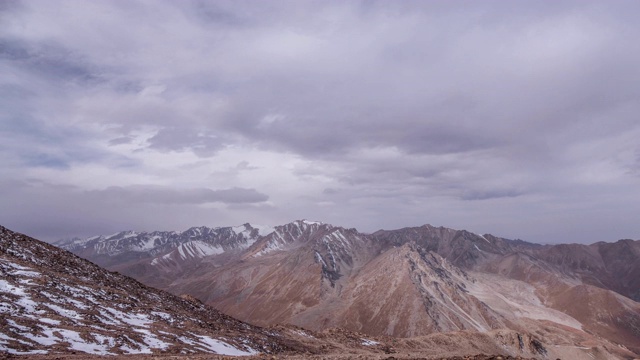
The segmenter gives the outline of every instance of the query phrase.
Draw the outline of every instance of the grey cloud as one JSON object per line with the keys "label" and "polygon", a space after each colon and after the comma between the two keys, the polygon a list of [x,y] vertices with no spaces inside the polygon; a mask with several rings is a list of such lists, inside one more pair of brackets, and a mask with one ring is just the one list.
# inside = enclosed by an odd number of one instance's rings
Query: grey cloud
{"label": "grey cloud", "polygon": [[197,130],[183,127],[173,127],[169,128],[163,128],[155,135],[149,139],[149,147],[155,149],[166,151],[192,151],[201,156],[209,156],[213,154],[224,147],[226,141],[216,136],[208,134],[203,134]]}
{"label": "grey cloud", "polygon": [[[151,226],[171,217],[171,225],[191,225],[187,214],[200,220],[214,215],[241,224],[250,215],[271,224],[306,217],[370,229],[430,223],[461,227],[484,226],[483,231],[536,240],[585,228],[581,234],[591,239],[608,235],[604,226],[590,234],[587,228],[610,211],[620,216],[607,220],[633,237],[638,225],[622,209],[635,209],[638,167],[637,152],[640,69],[638,2],[565,1],[520,3],[484,2],[294,1],[270,2],[241,1],[77,2],[0,2],[0,79],[0,158],[7,169],[0,179],[19,179],[25,172],[46,182],[84,165],[107,170],[130,167],[132,171],[99,181],[109,189],[88,193],[81,188],[64,192],[81,209],[104,203],[106,208],[91,214],[121,226],[134,224],[116,212],[130,203],[127,215]],[[54,208],[66,200],[45,186],[21,189],[25,203]],[[143,174],[157,158],[139,155],[166,152],[171,159],[184,159],[188,164],[160,164],[152,174]],[[132,182],[145,182],[148,177],[176,188],[131,187]],[[282,182],[287,191],[268,196],[256,190]],[[263,153],[283,158],[277,169],[261,163]],[[568,209],[574,223],[557,224],[557,217],[547,216]],[[208,184],[237,184],[242,188],[219,190],[206,189]],[[208,209],[214,205],[235,208],[227,215]],[[137,154],[122,153],[132,145],[146,142]],[[55,214],[60,221],[73,230],[73,219]],[[138,214],[153,210],[162,215],[156,220]],[[182,176],[210,165],[205,175]],[[329,197],[335,206],[319,207],[322,197]],[[527,221],[508,218],[522,211]],[[33,219],[26,204],[21,214]],[[206,163],[194,163],[193,153]],[[85,188],[96,188],[88,179]]]}
{"label": "grey cloud", "polygon": [[257,166],[249,165],[251,164],[247,161],[242,161],[238,163],[235,168],[236,169],[239,171],[254,170],[259,169],[259,167]]}
{"label": "grey cloud", "polygon": [[[87,236],[112,233],[126,229],[151,231],[185,229],[196,224],[206,224],[210,226],[222,226],[230,224],[229,211],[221,211],[204,207],[195,213],[192,208],[192,204],[181,203],[135,202],[131,201],[125,202],[109,197],[114,194],[110,191],[89,192],[74,186],[57,185],[40,181],[8,181],[0,179],[0,196],[2,203],[0,214],[2,225],[46,241],[53,241],[64,237]],[[160,224],[157,219],[162,219]]]}
{"label": "grey cloud", "polygon": [[114,145],[129,144],[132,142],[133,138],[130,136],[124,136],[122,137],[114,138],[110,140],[109,141],[109,145],[116,146]]}
{"label": "grey cloud", "polygon": [[206,188],[188,189],[175,189],[167,187],[153,186],[129,186],[125,187],[112,187],[102,190],[89,191],[87,195],[99,197],[107,201],[116,201],[150,203],[175,204],[202,204],[218,202],[228,204],[251,203],[260,203],[268,200],[268,196],[254,189],[236,188],[214,190]]}
{"label": "grey cloud", "polygon": [[496,191],[485,191],[479,192],[475,191],[463,193],[461,200],[483,200],[504,198],[517,197],[525,194],[524,192],[515,190],[498,190]]}
{"label": "grey cloud", "polygon": [[91,69],[90,65],[80,60],[80,56],[53,43],[29,43],[15,39],[7,38],[0,38],[0,59],[11,62],[15,67],[25,70],[36,73],[53,81],[68,80],[66,81],[96,82],[100,80],[99,71],[96,69]]}
{"label": "grey cloud", "polygon": [[[256,109],[267,103],[280,110],[287,120],[265,129],[256,128],[247,132],[254,140],[282,145],[308,156],[321,157],[338,154],[351,148],[384,144],[397,146],[409,152],[436,153],[456,152],[501,146],[506,143],[518,147],[522,144],[517,137],[541,135],[569,124],[582,124],[594,105],[600,103],[598,111],[608,110],[618,105],[620,99],[637,98],[637,88],[622,78],[638,80],[638,73],[627,60],[640,54],[630,51],[634,38],[628,35],[617,38],[615,42],[594,43],[594,49],[573,55],[562,48],[528,49],[526,38],[538,25],[538,21],[562,22],[575,20],[572,7],[565,12],[541,14],[527,18],[528,22],[518,26],[507,20],[496,19],[480,28],[455,22],[443,29],[431,29],[428,24],[432,18],[426,15],[416,26],[417,33],[435,32],[441,38],[449,26],[455,29],[449,41],[460,44],[460,49],[448,45],[431,56],[418,52],[426,46],[438,49],[440,38],[433,44],[406,44],[404,49],[417,47],[417,52],[408,52],[403,67],[377,60],[376,51],[384,51],[384,38],[360,55],[339,47],[339,39],[333,51],[342,50],[362,63],[362,70],[326,63],[330,71],[321,74],[317,68],[294,64],[290,74],[276,73],[264,81],[269,88],[262,89],[259,80],[242,107]],[[587,10],[583,15],[591,19],[591,23],[577,23],[566,31],[581,31],[580,27],[594,25],[609,28],[605,18]],[[389,22],[389,31],[401,30],[400,20],[411,17],[406,12]],[[497,38],[504,42],[498,45],[504,52],[500,53],[482,44],[494,42]],[[559,34],[551,32],[541,35],[540,41],[553,41]],[[624,51],[626,56],[612,57],[604,55],[607,50]],[[555,63],[536,62],[535,56],[555,58]],[[449,93],[460,100],[440,102]],[[515,26],[513,33],[504,33],[502,26]],[[625,128],[634,126],[630,119],[622,120]],[[374,28],[373,24],[366,21],[358,25]],[[586,46],[578,38],[576,46]],[[616,89],[609,89],[606,84],[615,84]],[[234,123],[241,127],[247,124],[241,121]],[[611,68],[617,68],[616,74],[611,74]],[[366,71],[372,67],[380,72]],[[409,36],[399,31],[398,36]],[[458,54],[461,49],[470,52]],[[352,36],[347,30],[345,38]]]}

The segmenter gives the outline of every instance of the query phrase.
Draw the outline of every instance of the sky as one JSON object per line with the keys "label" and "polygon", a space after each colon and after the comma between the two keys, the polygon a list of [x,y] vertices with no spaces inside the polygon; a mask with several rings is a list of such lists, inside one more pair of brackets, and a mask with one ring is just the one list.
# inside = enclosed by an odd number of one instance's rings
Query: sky
{"label": "sky", "polygon": [[274,226],[300,219],[316,220],[368,232],[429,224],[541,243],[613,241],[624,238],[640,239],[640,25],[639,1],[275,1],[2,0],[0,10],[0,225],[47,241],[132,230],[184,230],[193,226],[229,226],[247,223]]}

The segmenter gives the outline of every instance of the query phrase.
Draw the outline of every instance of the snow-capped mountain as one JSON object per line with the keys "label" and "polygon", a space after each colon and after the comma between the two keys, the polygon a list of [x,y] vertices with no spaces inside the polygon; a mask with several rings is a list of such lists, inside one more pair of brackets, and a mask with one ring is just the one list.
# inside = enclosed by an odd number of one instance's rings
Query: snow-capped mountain
{"label": "snow-capped mountain", "polygon": [[173,231],[163,231],[145,232],[125,231],[106,236],[102,235],[83,239],[76,239],[60,242],[56,245],[103,266],[110,268],[138,278],[144,278],[145,274],[149,274],[149,279],[145,283],[152,286],[161,287],[166,286],[169,280],[163,274],[180,274],[184,265],[193,266],[205,257],[224,254],[237,253],[251,246],[259,238],[273,230],[266,227],[253,226],[248,223],[240,226],[211,228],[207,227],[193,227],[181,232]]}
{"label": "snow-capped mountain", "polygon": [[177,242],[171,247],[147,251],[143,257],[139,251],[118,252],[108,256],[93,253],[87,258],[176,294],[189,294],[239,319],[261,325],[288,323],[318,331],[335,327],[377,335],[404,337],[422,336],[436,332],[469,331],[486,333],[503,329],[529,334],[536,331],[547,334],[563,345],[586,348],[584,352],[597,358],[597,354],[584,344],[601,341],[602,346],[630,348],[640,354],[640,304],[632,298],[639,290],[640,241],[624,241],[586,245],[540,245],[429,225],[366,234],[350,229],[312,221],[300,220],[274,228],[267,234],[257,236],[243,246],[219,252],[193,247],[184,247],[189,241]]}
{"label": "snow-capped mountain", "polygon": [[[206,255],[232,250],[248,248],[260,235],[264,235],[271,229],[263,227],[254,227],[249,224],[245,224],[240,226],[211,228],[203,226],[199,227],[193,227],[181,232],[171,231],[138,232],[132,231],[125,231],[106,236],[101,235],[83,239],[74,239],[56,244],[61,247],[74,252],[86,252],[97,255],[115,256],[129,252],[148,253],[152,255],[187,244],[187,248],[191,246],[202,250],[195,250]],[[190,254],[196,257],[200,254]]]}

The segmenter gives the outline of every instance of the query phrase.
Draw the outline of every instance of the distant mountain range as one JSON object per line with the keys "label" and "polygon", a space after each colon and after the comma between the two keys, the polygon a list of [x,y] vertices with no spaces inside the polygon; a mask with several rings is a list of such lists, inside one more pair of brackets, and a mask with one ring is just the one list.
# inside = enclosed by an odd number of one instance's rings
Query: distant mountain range
{"label": "distant mountain range", "polygon": [[317,331],[337,327],[376,336],[415,337],[447,332],[467,331],[486,333],[502,329],[531,334],[553,340],[554,347],[545,350],[569,358],[576,358],[578,349],[591,358],[606,358],[618,350],[640,352],[640,241],[623,240],[613,243],[542,245],[429,225],[365,234],[355,230],[312,221],[300,220],[270,229],[249,225],[218,228],[196,227],[183,232],[129,232],[63,242],[58,245],[111,270],[131,276],[146,284],[177,294],[187,294],[239,319],[263,326],[286,323]]}

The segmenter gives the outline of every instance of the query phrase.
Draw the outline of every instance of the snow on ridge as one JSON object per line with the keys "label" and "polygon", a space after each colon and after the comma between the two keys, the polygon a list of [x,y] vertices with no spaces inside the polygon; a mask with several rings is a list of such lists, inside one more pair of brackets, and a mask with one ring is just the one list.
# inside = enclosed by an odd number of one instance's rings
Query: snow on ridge
{"label": "snow on ridge", "polygon": [[277,242],[272,239],[272,240],[268,242],[266,246],[263,247],[260,251],[253,255],[255,257],[261,256],[271,252],[274,251],[279,250],[283,248],[283,244]]}
{"label": "snow on ridge", "polygon": [[372,346],[379,345],[380,343],[376,341],[368,339],[362,338],[361,340],[362,345],[367,346]]}
{"label": "snow on ridge", "polygon": [[271,226],[257,225],[252,225],[252,227],[258,229],[258,234],[261,236],[265,236],[275,231],[275,228]]}
{"label": "snow on ridge", "polygon": [[319,221],[310,221],[306,219],[302,219],[301,222],[307,225],[323,225],[323,223]]}
{"label": "snow on ridge", "polygon": [[238,356],[246,356],[255,355],[259,353],[255,350],[248,347],[249,350],[242,350],[235,347],[221,340],[215,339],[205,335],[194,335],[201,340],[198,342],[203,345],[206,349],[214,352],[219,355]]}
{"label": "snow on ridge", "polygon": [[104,236],[105,239],[109,239],[114,238],[120,234],[121,234],[120,230],[119,232],[114,233],[110,235]]}
{"label": "snow on ridge", "polygon": [[183,259],[192,258],[198,258],[211,255],[220,254],[224,252],[224,249],[220,246],[213,245],[200,241],[196,240],[181,244],[178,248],[178,252],[179,252]]}
{"label": "snow on ridge", "polygon": [[242,233],[248,230],[247,228],[248,227],[243,224],[244,225],[235,226],[231,227],[233,233],[238,234]]}
{"label": "snow on ridge", "polygon": [[326,268],[328,267],[322,256],[316,251],[314,252],[316,261],[322,265],[322,266]]}
{"label": "snow on ridge", "polygon": [[473,233],[476,235],[481,238],[490,243],[490,241],[484,236],[478,233]]}

